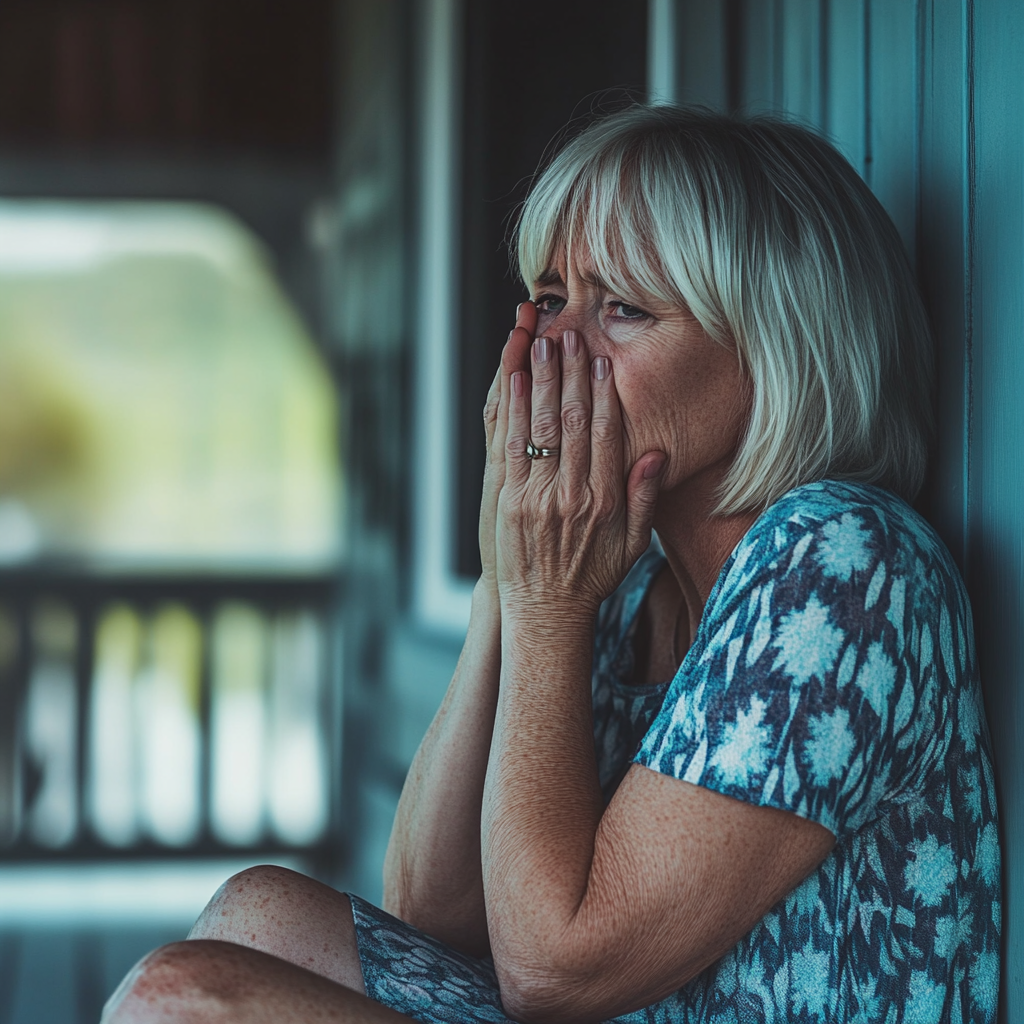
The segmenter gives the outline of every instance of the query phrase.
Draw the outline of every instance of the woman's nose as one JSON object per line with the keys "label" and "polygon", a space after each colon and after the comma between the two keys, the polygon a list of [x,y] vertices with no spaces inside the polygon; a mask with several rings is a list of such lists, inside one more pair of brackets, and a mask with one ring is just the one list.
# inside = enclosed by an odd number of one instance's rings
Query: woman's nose
{"label": "woman's nose", "polygon": [[543,333],[556,339],[560,342],[566,331],[573,331],[585,344],[591,358],[603,353],[603,339],[597,321],[590,315],[582,311],[567,308],[562,310],[546,329]]}

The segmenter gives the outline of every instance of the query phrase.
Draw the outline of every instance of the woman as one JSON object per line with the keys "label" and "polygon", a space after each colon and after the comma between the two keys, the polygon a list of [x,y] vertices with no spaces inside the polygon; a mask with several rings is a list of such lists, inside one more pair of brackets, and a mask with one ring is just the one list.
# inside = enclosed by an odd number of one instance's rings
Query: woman
{"label": "woman", "polygon": [[519,309],[485,413],[489,455],[480,523],[482,567],[465,648],[447,696],[410,770],[387,854],[385,912],[279,869],[255,869],[225,883],[186,942],[152,954],[110,1001],[109,1020],[426,1020],[431,1021],[993,1021],[998,981],[999,857],[989,742],[980,703],[967,596],[946,550],[909,505],[923,478],[929,421],[930,337],[894,227],[855,173],[830,146],[805,129],[772,119],[735,120],[703,111],[637,107],[600,121],[566,146],[535,185],[519,223],[519,264],[532,298]]}

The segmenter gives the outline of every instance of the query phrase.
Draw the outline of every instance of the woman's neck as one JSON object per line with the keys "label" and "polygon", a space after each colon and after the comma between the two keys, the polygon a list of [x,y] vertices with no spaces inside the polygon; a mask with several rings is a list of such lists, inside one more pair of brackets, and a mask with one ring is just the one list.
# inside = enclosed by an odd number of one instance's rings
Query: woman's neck
{"label": "woman's neck", "polygon": [[707,599],[724,564],[741,538],[746,534],[759,515],[755,512],[746,512],[728,516],[711,515],[716,500],[712,495],[702,498],[689,489],[663,492],[659,499],[654,518],[654,524],[670,567],[682,594],[689,622],[689,637],[695,636]]}

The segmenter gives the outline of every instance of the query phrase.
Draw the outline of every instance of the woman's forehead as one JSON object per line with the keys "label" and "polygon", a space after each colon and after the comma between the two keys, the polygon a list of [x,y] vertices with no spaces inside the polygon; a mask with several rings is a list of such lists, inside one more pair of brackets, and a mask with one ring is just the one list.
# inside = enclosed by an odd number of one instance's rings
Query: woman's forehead
{"label": "woman's forehead", "polygon": [[596,269],[592,254],[588,246],[579,244],[573,245],[571,253],[565,243],[554,246],[550,259],[534,283],[540,286],[559,284],[565,285],[571,277],[584,283],[606,288],[611,286]]}
{"label": "woman's forehead", "polygon": [[575,246],[570,256],[564,248],[555,251],[553,257],[533,283],[534,290],[550,287],[568,288],[570,284],[591,287],[603,292],[611,293],[646,304],[663,303],[666,298],[653,292],[638,281],[638,276],[627,267],[610,268],[604,273],[598,268],[589,249],[584,246]]}

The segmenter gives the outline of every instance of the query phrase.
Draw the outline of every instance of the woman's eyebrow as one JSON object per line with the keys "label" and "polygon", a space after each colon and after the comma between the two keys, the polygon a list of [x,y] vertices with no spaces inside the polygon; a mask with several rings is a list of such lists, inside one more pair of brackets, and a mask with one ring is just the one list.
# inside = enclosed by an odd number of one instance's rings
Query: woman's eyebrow
{"label": "woman's eyebrow", "polygon": [[545,286],[564,283],[561,274],[555,269],[548,269],[539,275],[535,283],[539,286]]}
{"label": "woman's eyebrow", "polygon": [[[606,291],[617,291],[613,287],[597,275],[589,271],[583,271],[578,274],[579,279],[585,284],[600,288]],[[547,269],[535,281],[536,285],[541,287],[556,284],[565,286],[561,273],[556,269]]]}

